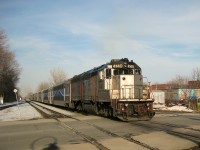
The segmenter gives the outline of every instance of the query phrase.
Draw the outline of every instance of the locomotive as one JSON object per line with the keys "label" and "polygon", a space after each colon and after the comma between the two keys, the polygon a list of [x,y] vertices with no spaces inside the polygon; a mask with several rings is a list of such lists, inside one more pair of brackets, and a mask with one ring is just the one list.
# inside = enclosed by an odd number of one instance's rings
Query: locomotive
{"label": "locomotive", "polygon": [[144,120],[149,120],[156,114],[153,110],[153,100],[149,98],[148,85],[144,85],[143,82],[142,70],[134,61],[129,61],[126,57],[121,59],[112,59],[110,62],[94,68],[81,74],[75,76],[59,84],[39,92],[33,95],[33,100],[54,105],[66,106],[66,107],[74,110],[87,111],[92,109],[96,114],[104,116],[116,117],[122,120],[127,121],[135,119]]}

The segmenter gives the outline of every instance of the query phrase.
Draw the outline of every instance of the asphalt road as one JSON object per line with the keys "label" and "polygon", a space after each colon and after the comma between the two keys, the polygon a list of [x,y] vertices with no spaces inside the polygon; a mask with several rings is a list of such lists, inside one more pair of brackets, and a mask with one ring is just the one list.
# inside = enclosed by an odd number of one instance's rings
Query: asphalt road
{"label": "asphalt road", "polygon": [[35,150],[43,150],[41,149],[48,150],[70,149],[74,149],[82,147],[85,149],[96,149],[96,147],[86,141],[81,137],[80,136],[75,134],[68,129],[64,128],[63,127],[59,125],[57,121],[52,119],[41,119],[39,120],[21,121],[9,122],[5,122],[0,124],[0,149],[3,150],[30,150],[28,149]]}
{"label": "asphalt road", "polygon": [[26,121],[20,121],[0,122],[0,150],[50,150],[57,150],[68,149],[73,150],[79,149],[84,150],[93,149],[115,149],[127,149],[152,149],[169,150],[195,149],[195,150],[199,149],[200,125],[200,113],[188,113],[166,112],[157,112],[156,116],[150,121],[143,121],[125,122],[92,115],[76,115],[76,118],[80,121],[69,118],[47,119],[28,120]]}

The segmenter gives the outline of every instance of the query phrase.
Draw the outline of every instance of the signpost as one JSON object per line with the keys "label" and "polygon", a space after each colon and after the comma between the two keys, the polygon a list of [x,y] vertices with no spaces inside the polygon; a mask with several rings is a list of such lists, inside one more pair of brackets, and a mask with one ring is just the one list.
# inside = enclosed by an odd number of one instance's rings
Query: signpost
{"label": "signpost", "polygon": [[21,116],[21,114],[19,108],[19,107],[18,103],[19,105],[18,100],[17,94],[18,90],[16,89],[14,89],[13,92],[14,92],[16,96],[17,104],[19,112],[20,118]]}
{"label": "signpost", "polygon": [[15,89],[14,88],[14,92],[16,96],[17,106],[18,104],[17,91],[19,90]]}

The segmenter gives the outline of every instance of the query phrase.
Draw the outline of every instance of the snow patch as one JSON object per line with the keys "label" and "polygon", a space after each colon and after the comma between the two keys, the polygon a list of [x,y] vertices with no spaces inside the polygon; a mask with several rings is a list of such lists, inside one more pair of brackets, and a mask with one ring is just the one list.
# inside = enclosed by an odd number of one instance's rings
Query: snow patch
{"label": "snow patch", "polygon": [[193,112],[193,110],[186,108],[188,107],[183,106],[175,105],[177,106],[168,107],[163,104],[154,104],[154,109],[159,110],[175,111],[192,112]]}
{"label": "snow patch", "polygon": [[23,103],[12,107],[10,107],[6,109],[1,110],[0,113],[0,121],[9,121],[24,120],[35,119],[42,118],[42,117],[38,111],[37,113],[37,110],[31,106],[29,106],[31,105],[27,103]]}

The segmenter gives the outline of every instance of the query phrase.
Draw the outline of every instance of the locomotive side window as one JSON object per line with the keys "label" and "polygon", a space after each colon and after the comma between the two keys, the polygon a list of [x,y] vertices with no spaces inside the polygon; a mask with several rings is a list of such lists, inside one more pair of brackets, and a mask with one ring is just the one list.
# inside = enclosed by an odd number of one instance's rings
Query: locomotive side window
{"label": "locomotive side window", "polygon": [[106,69],[106,76],[107,80],[109,78],[111,78],[111,69]]}
{"label": "locomotive side window", "polygon": [[135,74],[140,75],[141,74],[140,70],[136,69],[135,72]]}

